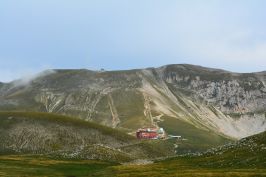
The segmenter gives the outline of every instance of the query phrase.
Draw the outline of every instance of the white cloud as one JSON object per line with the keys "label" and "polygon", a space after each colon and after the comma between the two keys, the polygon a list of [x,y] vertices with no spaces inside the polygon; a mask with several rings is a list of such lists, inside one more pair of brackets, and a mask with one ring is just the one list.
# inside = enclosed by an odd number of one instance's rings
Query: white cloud
{"label": "white cloud", "polygon": [[39,77],[43,77],[48,75],[56,73],[56,71],[51,69],[47,70],[46,70],[42,72],[34,74],[31,74],[25,75],[20,79],[13,81],[14,86],[23,86],[28,84],[33,80]]}
{"label": "white cloud", "polygon": [[0,73],[0,82],[10,82],[15,80],[17,84],[22,84],[20,85],[27,84],[28,84],[31,80],[41,76],[54,73],[55,71],[51,69],[52,67],[48,65],[44,65],[33,67],[32,65],[32,68],[26,67],[22,65],[17,64],[17,66],[14,62],[13,66],[13,70],[9,69],[1,68]]}

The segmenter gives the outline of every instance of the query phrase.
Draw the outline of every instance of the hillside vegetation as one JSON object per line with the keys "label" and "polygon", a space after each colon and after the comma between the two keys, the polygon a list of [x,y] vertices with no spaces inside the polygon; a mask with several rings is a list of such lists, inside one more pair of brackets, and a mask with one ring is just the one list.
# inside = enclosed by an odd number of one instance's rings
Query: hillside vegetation
{"label": "hillside vegetation", "polygon": [[101,173],[103,174],[112,173],[118,176],[196,176],[194,177],[201,176],[222,176],[237,176],[241,177],[246,176],[266,176],[266,132],[260,134],[252,136],[230,144],[213,149],[201,154],[190,154],[173,158],[167,159],[162,161],[158,161],[153,164],[142,166],[135,165],[127,166],[116,166],[105,169],[108,171]]}
{"label": "hillside vegetation", "polygon": [[1,135],[0,154],[32,154],[47,155],[53,157],[80,159],[89,159],[106,160],[116,162],[122,162],[142,158],[152,158],[166,156],[174,154],[172,144],[165,142],[164,143],[157,141],[140,141],[133,137],[121,131],[79,119],[65,116],[46,113],[22,112],[0,112],[0,131]]}
{"label": "hillside vegetation", "polygon": [[246,138],[234,143],[228,144],[201,154],[190,154],[155,162],[156,163],[143,165],[142,162],[121,165],[117,163],[112,162],[80,160],[71,160],[55,158],[48,158],[44,156],[28,156],[8,155],[0,156],[0,176],[71,176],[81,177],[90,176],[130,176],[134,177],[141,176],[170,176],[193,177],[204,177],[208,176],[213,177],[225,177],[223,176],[233,177],[266,176],[266,132],[261,134]]}

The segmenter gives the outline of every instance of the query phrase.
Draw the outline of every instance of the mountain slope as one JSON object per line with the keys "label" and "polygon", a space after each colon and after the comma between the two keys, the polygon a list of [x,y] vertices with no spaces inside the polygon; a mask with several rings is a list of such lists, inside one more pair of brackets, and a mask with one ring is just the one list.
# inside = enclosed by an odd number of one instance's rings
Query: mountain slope
{"label": "mountain slope", "polygon": [[90,159],[105,160],[117,162],[129,161],[140,158],[152,158],[173,155],[174,153],[170,144],[166,143],[163,144],[159,142],[139,141],[132,136],[128,135],[121,131],[96,124],[91,122],[87,122],[74,118],[59,115],[44,113],[16,112],[0,112],[0,131],[1,135],[0,154],[33,154],[46,155],[54,157],[82,159]]}
{"label": "mountain slope", "polygon": [[265,168],[266,166],[266,132],[264,132],[259,134],[248,137],[234,143],[232,143],[210,150],[202,155],[201,158],[201,162],[206,161],[203,163],[199,163],[201,167],[207,166],[209,167],[211,166],[217,168],[221,167],[240,168]]}
{"label": "mountain slope", "polygon": [[162,161],[158,161],[154,164],[142,165],[114,166],[100,171],[96,173],[100,176],[110,173],[115,176],[185,176],[183,177],[191,176],[196,176],[194,177],[203,176],[201,177],[210,176],[220,177],[227,176],[247,176],[266,176],[266,132],[260,134],[249,137],[228,145],[220,147],[199,155],[186,155],[168,159]]}
{"label": "mountain slope", "polygon": [[[194,128],[229,138],[238,139],[264,131],[266,128],[266,120],[265,116],[266,104],[266,73],[257,73],[243,74],[233,73],[221,70],[213,69],[190,65],[169,65],[158,68],[153,68],[125,71],[110,71],[100,72],[85,70],[55,70],[41,75],[26,83],[20,81],[16,81],[6,84],[0,88],[0,110],[35,111],[50,112],[74,116],[86,120],[91,120],[101,124],[116,128],[120,128],[127,132],[131,132],[141,127],[145,126],[158,125],[158,122],[165,121],[164,117],[174,118],[181,122],[180,124],[191,124]],[[183,132],[178,132],[183,136]],[[164,128],[168,131],[168,127]]]}

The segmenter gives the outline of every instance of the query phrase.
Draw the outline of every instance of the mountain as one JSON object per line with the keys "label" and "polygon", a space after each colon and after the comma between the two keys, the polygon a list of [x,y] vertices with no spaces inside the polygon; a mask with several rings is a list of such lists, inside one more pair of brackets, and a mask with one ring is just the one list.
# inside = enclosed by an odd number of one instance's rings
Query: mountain
{"label": "mountain", "polygon": [[[240,74],[217,69],[207,68],[199,66],[189,65],[169,65],[157,68],[151,68],[122,71],[92,71],[83,69],[79,70],[48,70],[31,79],[23,79],[4,84],[0,88],[0,110],[8,111],[28,111],[47,112],[73,116],[84,120],[96,122],[109,127],[118,128],[124,132],[131,133],[144,126],[162,126],[170,133],[176,135],[180,135],[191,142],[198,139],[197,131],[204,132],[200,134],[203,141],[210,141],[214,140],[213,144],[222,144],[225,139],[238,139],[262,132],[266,130],[266,120],[265,116],[266,104],[266,72]],[[187,127],[189,131],[185,131]]]}
{"label": "mountain", "polygon": [[30,154],[42,155],[52,157],[74,159],[93,159],[116,162],[124,162],[142,158],[153,158],[174,155],[173,147],[170,143],[157,141],[139,141],[134,137],[127,134],[121,131],[100,125],[90,122],[86,122],[75,118],[47,113],[17,112],[0,112],[0,131],[1,135],[0,154],[3,155],[15,154],[19,155]]}

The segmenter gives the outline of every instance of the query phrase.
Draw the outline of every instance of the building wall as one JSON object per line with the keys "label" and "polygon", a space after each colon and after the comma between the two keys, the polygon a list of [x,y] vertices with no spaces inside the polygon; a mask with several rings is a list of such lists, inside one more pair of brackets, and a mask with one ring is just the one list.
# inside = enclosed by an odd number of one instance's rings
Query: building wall
{"label": "building wall", "polygon": [[137,138],[142,139],[148,139],[157,138],[158,136],[159,135],[155,132],[150,132],[140,131],[142,132],[137,132],[136,136],[137,134]]}

